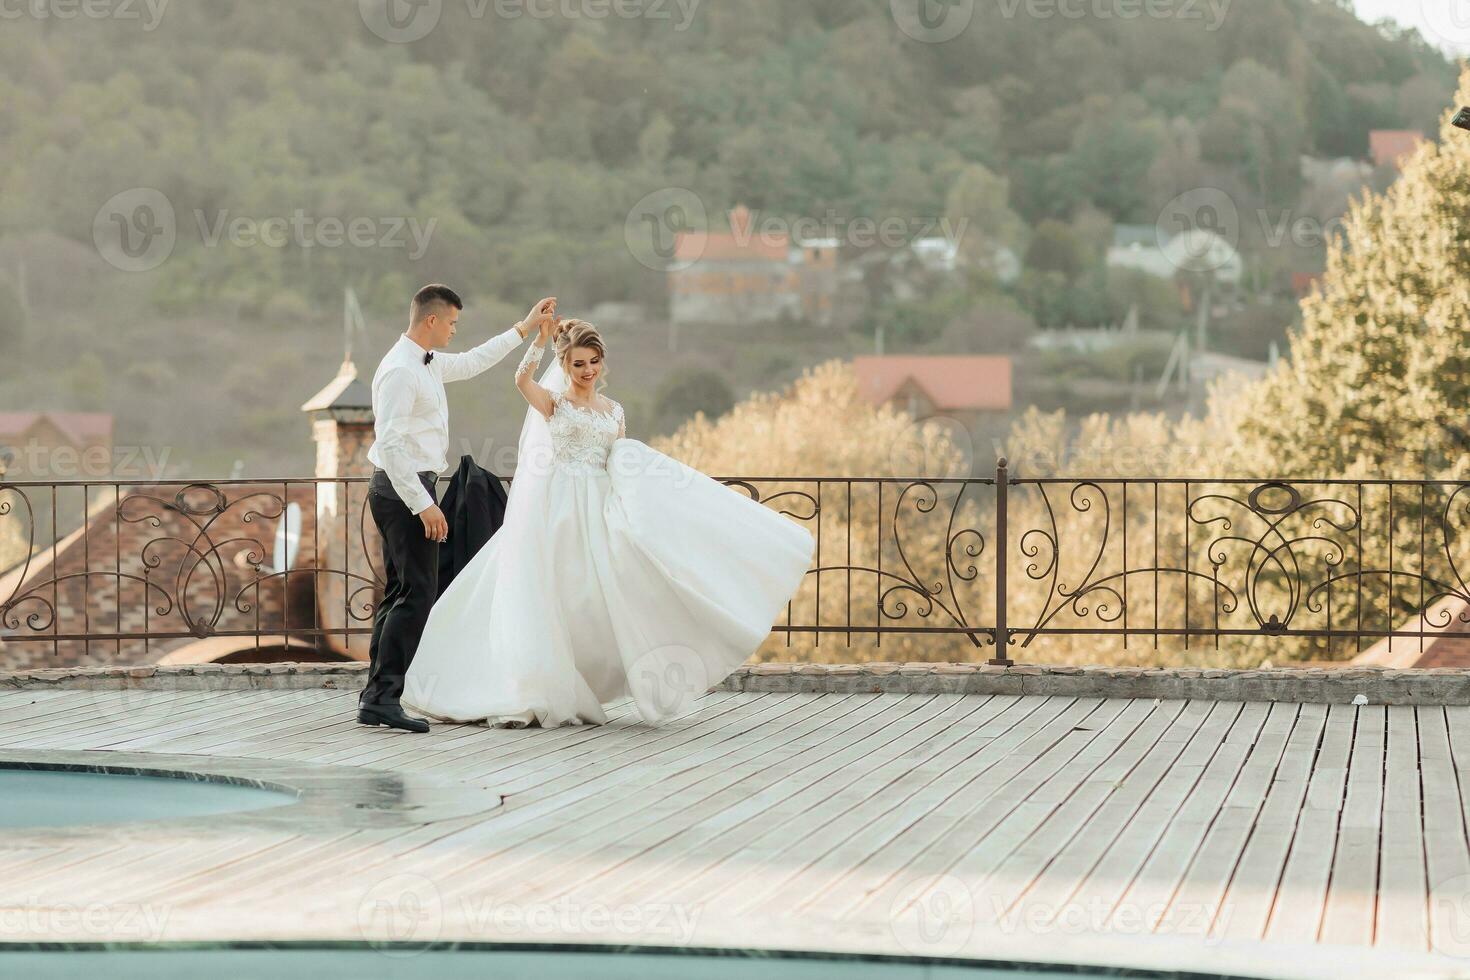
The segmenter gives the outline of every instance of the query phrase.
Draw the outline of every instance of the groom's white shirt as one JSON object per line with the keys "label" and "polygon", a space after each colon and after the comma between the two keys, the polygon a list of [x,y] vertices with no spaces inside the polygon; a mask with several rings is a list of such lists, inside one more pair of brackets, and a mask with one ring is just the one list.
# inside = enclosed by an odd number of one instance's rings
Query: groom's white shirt
{"label": "groom's white shirt", "polygon": [[424,364],[425,350],[404,334],[385,356],[377,369],[372,385],[372,402],[375,419],[375,441],[368,453],[369,461],[386,472],[397,494],[416,516],[435,502],[417,478],[420,472],[442,473],[447,465],[448,435],[448,409],[445,383],[471,379],[499,363],[524,341],[514,328],[469,351],[458,354],[436,352],[431,364]]}

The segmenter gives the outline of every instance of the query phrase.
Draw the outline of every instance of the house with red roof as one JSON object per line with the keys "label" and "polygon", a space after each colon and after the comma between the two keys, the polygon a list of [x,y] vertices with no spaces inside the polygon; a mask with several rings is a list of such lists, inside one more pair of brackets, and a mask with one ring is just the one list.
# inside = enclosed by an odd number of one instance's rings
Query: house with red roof
{"label": "house with red roof", "polygon": [[0,412],[0,472],[14,479],[74,480],[107,477],[112,471],[114,417],[103,413],[20,411],[16,412]]}
{"label": "house with red roof", "polygon": [[826,240],[796,243],[786,231],[760,227],[749,209],[740,205],[729,214],[729,231],[693,230],[677,234],[668,274],[671,319],[677,324],[737,325],[753,322],[767,322],[789,317],[824,323],[831,317],[837,288],[838,242]]}
{"label": "house with red roof", "polygon": [[966,421],[977,421],[986,415],[1009,412],[1013,406],[1013,361],[1007,356],[937,355],[907,355],[903,356],[861,356],[854,359],[853,365],[861,394],[873,405],[891,405],[919,419],[942,415]]}

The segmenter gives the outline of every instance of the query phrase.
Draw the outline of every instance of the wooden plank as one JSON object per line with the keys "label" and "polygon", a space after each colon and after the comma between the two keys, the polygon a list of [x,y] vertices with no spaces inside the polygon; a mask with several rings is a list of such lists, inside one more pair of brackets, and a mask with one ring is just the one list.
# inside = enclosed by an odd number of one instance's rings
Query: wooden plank
{"label": "wooden plank", "polygon": [[1419,738],[1423,796],[1423,826],[1428,895],[1428,935],[1425,942],[1430,951],[1463,959],[1470,954],[1470,838],[1461,805],[1462,796],[1460,782],[1451,750],[1448,717],[1444,707],[1421,706],[1415,709]]}
{"label": "wooden plank", "polygon": [[[333,861],[342,861],[354,868],[364,867],[358,853],[369,848],[382,848],[385,844],[381,837],[357,835],[352,843],[345,837],[334,842],[328,852]],[[391,846],[420,846],[470,824],[460,824],[460,826],[421,830],[394,840]],[[548,824],[534,829],[520,840],[520,848],[512,853],[517,856],[535,854],[530,845],[541,837],[552,835],[561,827],[575,827],[579,824]],[[621,826],[626,818],[614,804],[598,810],[598,819],[611,826]],[[251,873],[250,879],[240,883],[243,887],[255,882],[277,884],[274,867],[262,867],[259,874]],[[814,723],[823,714],[789,711],[781,718],[794,717],[806,724]],[[774,741],[786,730],[778,723],[768,723],[762,737]],[[645,808],[643,799],[635,799],[628,806],[628,814],[637,814]],[[835,698],[822,711],[840,711],[845,698]],[[556,847],[564,846],[564,840],[559,837]],[[360,843],[364,846],[357,851],[351,850]],[[674,792],[683,788],[669,788]]]}
{"label": "wooden plank", "polygon": [[1223,769],[1201,781],[1200,820],[1177,824],[1164,839],[1125,899],[1124,910],[1147,923],[1151,932],[1175,936],[1206,936],[1221,909],[1219,896],[1228,882],[1277,771],[1302,705],[1273,703],[1258,737],[1246,748],[1243,763],[1235,770]]}
{"label": "wooden plank", "polygon": [[1322,924],[1338,836],[1338,824],[1344,807],[1349,766],[1356,723],[1356,708],[1345,704],[1330,705],[1322,745],[1311,772],[1296,831],[1263,936],[1268,941],[1307,944],[1315,942]]}
{"label": "wooden plank", "polygon": [[[977,848],[995,846],[1002,855],[997,871],[976,886],[976,892],[987,900],[979,910],[982,919],[1000,906],[1007,891],[1018,890],[1032,879],[1068,841],[1111,789],[1133,766],[1185,707],[1185,701],[1160,704],[1129,702],[1110,725],[1097,732],[1084,751],[1104,760],[1094,772],[1085,772],[1075,759],[1068,765],[1077,778],[1072,788],[1064,788],[1067,767],[1030,797],[1017,812],[1036,805],[1018,819],[1031,824],[1027,838],[1007,853],[1008,842],[977,844]],[[780,889],[741,897],[739,907],[754,909],[759,901],[771,908],[814,906],[827,892],[856,887],[849,869],[877,854],[872,845],[887,842],[959,788],[931,778],[922,788],[936,791],[904,800],[881,815],[869,814],[863,806],[852,811],[846,835],[825,827],[820,839],[806,844],[815,859],[787,879]],[[1048,815],[1038,820],[1039,810],[1050,806]],[[825,840],[839,843],[823,851]],[[902,777],[893,785],[901,786],[907,777]],[[965,877],[962,858],[960,877]]]}
{"label": "wooden plank", "polygon": [[88,691],[77,705],[64,712],[27,726],[23,732],[6,734],[5,744],[7,748],[87,747],[90,737],[110,734],[126,723],[123,719],[130,716],[141,726],[155,724],[158,718],[171,716],[173,712],[195,706],[201,711],[206,711],[206,699],[200,697],[201,692],[175,691],[161,692],[135,691]]}
{"label": "wooden plank", "polygon": [[[625,699],[615,705],[605,706],[609,724],[604,726],[566,726],[551,730],[532,728],[521,730],[492,729],[481,725],[458,725],[436,724],[433,729],[433,746],[429,749],[396,743],[388,743],[371,752],[346,749],[321,755],[315,761],[321,764],[347,763],[378,768],[421,767],[446,758],[460,757],[485,749],[488,735],[495,743],[495,752],[502,753],[511,746],[530,749],[533,754],[544,755],[550,749],[561,750],[570,743],[595,739],[637,717],[635,706],[631,699]],[[728,698],[717,694],[702,706],[701,710]]]}
{"label": "wooden plank", "polygon": [[[116,750],[227,756],[255,756],[260,748],[273,741],[331,726],[347,732],[357,729],[355,709],[357,692],[289,692],[288,696],[229,699],[220,705],[216,715],[183,719],[183,724],[160,727],[157,731],[112,745]],[[269,756],[279,761],[290,761],[287,752],[268,751]],[[363,736],[382,733],[378,730],[362,729]]]}
{"label": "wooden plank", "polygon": [[[737,814],[758,812],[762,795],[776,792],[790,773],[804,770],[829,749],[851,738],[853,716],[844,716],[822,728],[738,784],[707,799],[682,814],[682,826],[630,860],[605,872],[605,889],[622,901],[634,901],[640,892],[651,887],[664,888],[679,869],[686,869],[699,861],[724,860],[740,852],[740,841],[733,839],[729,829],[747,822]],[[1007,712],[1013,718],[1023,717],[1027,711],[1017,710],[1022,700],[1014,696],[978,698],[977,710],[951,725],[951,731],[964,747],[961,758],[967,758],[988,744],[994,737],[983,733],[985,726]]]}
{"label": "wooden plank", "polygon": [[[1107,700],[1030,763],[999,784],[980,807],[966,816],[951,834],[936,843],[912,865],[893,877],[884,892],[892,895],[891,916],[904,916],[921,898],[913,892],[918,884],[935,881],[937,876],[968,893],[979,907],[970,911],[979,921],[994,917],[994,904],[988,901],[989,886],[1002,864],[1076,787],[1115,751],[1118,745],[1153,711],[1153,702]],[[1109,733],[1121,721],[1121,735],[1100,738],[1100,733]]]}
{"label": "wooden plank", "polygon": [[93,738],[90,747],[132,752],[141,751],[181,754],[233,755],[237,753],[211,751],[215,746],[225,744],[247,732],[277,730],[285,722],[298,717],[313,717],[340,711],[356,695],[344,692],[298,691],[292,692],[261,692],[260,696],[243,697],[237,692],[208,702],[208,710],[182,712],[165,723],[143,732],[131,726],[121,729],[116,738]]}
{"label": "wooden plank", "polygon": [[[1470,709],[1104,701],[1066,698],[902,695],[711,695],[676,725],[655,730],[640,724],[629,701],[615,707],[610,726],[549,732],[438,726],[429,737],[387,736],[352,723],[353,692],[243,692],[0,692],[0,745],[230,754],[426,772],[508,789],[504,810],[422,826],[240,832],[226,821],[181,840],[83,832],[30,848],[24,833],[0,849],[0,902],[165,904],[191,936],[228,935],[237,913],[307,901],[317,912],[311,928],[351,936],[362,891],[400,873],[429,878],[450,910],[570,901],[609,908],[708,904],[710,917],[754,925],[772,913],[889,931],[893,905],[916,875],[951,873],[975,890],[979,912],[1035,919],[1080,901],[1102,908],[1102,933],[1187,932],[1178,922],[1188,904],[1222,907],[1210,939],[1354,942],[1459,955],[1470,898],[1470,796],[1459,773],[1470,761]],[[130,716],[108,723],[122,705]]]}
{"label": "wooden plank", "polygon": [[1109,720],[1121,710],[1121,703],[1087,699],[1046,698],[1035,713],[996,737],[977,758],[983,766],[965,785],[896,836],[877,859],[861,863],[853,873],[869,882],[858,894],[847,893],[834,911],[845,918],[857,918],[867,914],[891,915],[893,903],[908,891],[915,876],[939,874],[955,863],[992,824],[991,805],[1000,793],[1034,787],[1038,774],[1078,751],[1090,734],[1085,729],[1089,719],[1101,710]]}
{"label": "wooden plank", "polygon": [[[718,814],[742,808],[755,808],[763,819],[783,827],[793,837],[801,817],[819,805],[825,812],[838,808],[837,798],[852,780],[887,765],[936,733],[962,725],[966,717],[980,707],[975,698],[958,695],[942,695],[920,703],[914,710],[901,710],[912,698],[891,706],[892,710],[859,721],[839,732],[825,725],[821,753],[786,753],[774,758],[740,748],[741,764],[709,787],[716,790],[730,787],[747,790],[743,799],[730,799],[724,810],[700,811],[703,821],[713,821]],[[618,862],[602,865],[595,875],[588,875],[585,868],[558,865],[541,875],[542,886],[531,894],[536,899],[567,893],[593,877],[602,878],[689,827],[691,812],[682,807],[687,791],[663,807],[663,816],[630,851],[617,850]],[[762,862],[763,851],[746,839],[740,853],[742,866]],[[719,888],[705,877],[701,879],[708,887],[703,901],[717,901]],[[587,860],[601,860],[604,856],[593,850]],[[725,768],[725,760],[711,760],[712,764]],[[667,876],[663,877],[660,890],[667,888]]]}
{"label": "wooden plank", "polygon": [[[441,834],[415,850],[419,860],[414,872],[439,880],[470,862],[491,861],[518,839],[517,832],[533,834],[554,827],[581,802],[591,799],[603,803],[617,792],[619,784],[640,776],[639,759],[653,760],[662,756],[680,760],[690,745],[705,740],[717,745],[736,732],[760,727],[765,721],[808,705],[821,695],[746,695],[731,709],[712,718],[706,725],[672,731],[641,729],[647,743],[642,749],[617,754],[622,758],[605,760],[601,765],[575,767],[522,801],[510,801],[486,820],[472,826]],[[357,869],[363,876],[380,871],[376,864],[360,862]],[[499,850],[475,851],[482,842],[500,846]],[[289,891],[295,876],[282,879],[279,886]]]}
{"label": "wooden plank", "polygon": [[[1093,914],[1107,914],[1111,907],[1101,900],[1116,902],[1130,877],[1141,866],[1154,838],[1174,815],[1185,796],[1223,740],[1242,709],[1239,703],[1191,702],[1162,735],[1135,770],[1110,785],[1101,785],[1109,793],[1094,815],[1028,884],[1025,892],[1007,902],[1004,894],[989,904],[1000,922],[1024,922],[1039,935],[1091,927]],[[1110,855],[1109,873],[1096,873]]]}
{"label": "wooden plank", "polygon": [[1099,929],[1138,936],[1151,930],[1204,834],[1245,762],[1271,708],[1263,704],[1246,704],[1237,714],[1224,713],[1229,725],[1220,738],[1212,725],[1200,731],[1212,733],[1210,741],[1192,740],[1183,759],[1147,800],[1122,834],[1109,848],[1069,901],[1084,895],[1090,907],[1089,916]]}
{"label": "wooden plank", "polygon": [[[596,801],[598,807],[619,807],[624,801],[653,808],[663,799],[666,782],[658,777],[675,775],[667,767],[676,767],[676,772],[699,774],[700,768],[739,751],[748,740],[760,738],[766,727],[798,720],[819,702],[821,695],[782,695],[753,696],[746,705],[718,718],[715,722],[657,738],[645,731],[645,740],[600,762],[574,761],[562,772],[526,791],[519,805],[507,808],[483,827],[473,828],[431,847],[453,855],[469,841],[485,837],[492,846],[478,861],[468,865],[459,856],[441,868],[445,882],[468,875],[482,882],[507,860],[516,857],[514,849],[549,833],[559,838],[570,830],[579,831],[587,821],[576,821],[568,828],[555,818],[586,801]],[[681,783],[672,782],[675,793]]]}
{"label": "wooden plank", "polygon": [[1425,948],[1428,931],[1427,909],[1428,891],[1424,859],[1423,811],[1421,797],[1417,723],[1414,707],[1394,704],[1388,707],[1388,733],[1383,804],[1382,847],[1380,852],[1378,886],[1379,896],[1374,943],[1399,948]]}
{"label": "wooden plank", "polygon": [[[1209,932],[1217,937],[1251,941],[1263,938],[1277,898],[1289,856],[1297,836],[1315,764],[1327,728],[1328,706],[1321,704],[1301,704],[1297,720],[1253,824],[1245,829],[1246,837],[1235,866],[1228,872],[1225,883],[1209,882],[1193,890],[1193,900],[1205,908],[1218,907]],[[1232,840],[1219,848],[1219,874],[1236,844]]]}
{"label": "wooden plank", "polygon": [[1387,713],[1385,706],[1366,706],[1358,709],[1343,810],[1338,828],[1338,839],[1319,938],[1323,943],[1368,945],[1373,941],[1377,905],[1383,796]]}
{"label": "wooden plank", "polygon": [[[458,885],[478,895],[489,889],[516,896],[517,901],[529,902],[570,891],[581,881],[599,879],[661,847],[662,842],[688,824],[691,809],[706,806],[708,801],[750,787],[756,777],[794,757],[820,758],[820,752],[792,752],[794,747],[820,745],[812,740],[902,710],[903,698],[856,695],[824,699],[830,703],[818,709],[790,713],[733,744],[729,742],[690,757],[689,764],[659,779],[660,769],[645,769],[645,777],[625,783],[607,809],[558,827],[528,825],[515,831],[517,846]],[[605,885],[598,888],[601,895],[609,891]]]}
{"label": "wooden plank", "polygon": [[11,734],[25,730],[26,726],[39,723],[49,716],[73,711],[85,703],[82,691],[62,690],[29,690],[8,692],[0,703],[0,745]]}

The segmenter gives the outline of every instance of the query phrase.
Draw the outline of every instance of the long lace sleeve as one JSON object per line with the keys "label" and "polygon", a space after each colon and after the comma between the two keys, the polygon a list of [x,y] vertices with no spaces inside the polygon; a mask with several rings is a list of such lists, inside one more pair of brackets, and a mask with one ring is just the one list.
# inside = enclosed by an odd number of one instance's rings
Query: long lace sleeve
{"label": "long lace sleeve", "polygon": [[622,406],[619,402],[614,402],[614,415],[619,425],[618,438],[623,439],[627,438],[626,421],[624,411]]}
{"label": "long lace sleeve", "polygon": [[541,363],[545,349],[543,345],[533,344],[526,352],[521,361],[515,376],[518,383],[525,374],[533,371]]}

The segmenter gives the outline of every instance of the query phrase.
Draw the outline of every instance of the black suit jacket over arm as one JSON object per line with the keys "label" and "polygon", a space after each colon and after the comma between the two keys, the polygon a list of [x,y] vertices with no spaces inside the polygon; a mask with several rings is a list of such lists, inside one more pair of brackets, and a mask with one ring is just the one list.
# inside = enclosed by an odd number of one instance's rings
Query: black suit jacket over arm
{"label": "black suit jacket over arm", "polygon": [[472,456],[465,455],[448,486],[440,504],[449,525],[448,543],[439,550],[439,596],[443,594],[453,580],[473,559],[479,551],[503,525],[507,499],[507,493],[500,479],[476,463]]}

